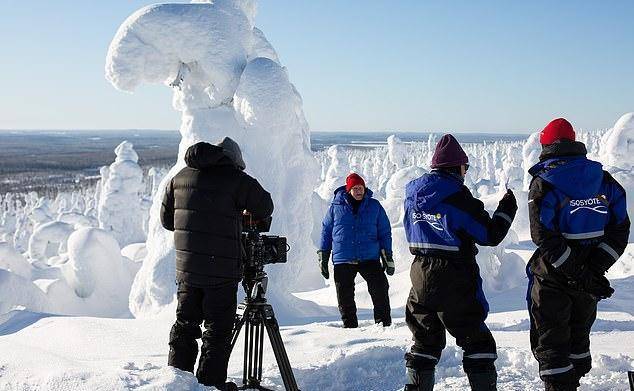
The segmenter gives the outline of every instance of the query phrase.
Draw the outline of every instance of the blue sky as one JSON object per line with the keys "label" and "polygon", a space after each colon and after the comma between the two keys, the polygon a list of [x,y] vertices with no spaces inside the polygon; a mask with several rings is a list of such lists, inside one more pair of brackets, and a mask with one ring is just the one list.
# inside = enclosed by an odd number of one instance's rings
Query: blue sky
{"label": "blue sky", "polygon": [[[591,129],[610,127],[624,112],[634,111],[634,1],[455,1],[261,0],[256,22],[275,47],[304,100],[304,111],[313,130],[361,130],[530,132],[542,128],[552,117],[565,116],[578,128]],[[69,129],[140,128],[178,129],[181,116],[171,108],[171,91],[165,86],[143,86],[132,96],[112,88],[103,77],[104,60],[109,42],[121,22],[132,12],[151,1],[32,1],[4,0],[0,34],[2,89],[0,96],[0,129]]]}

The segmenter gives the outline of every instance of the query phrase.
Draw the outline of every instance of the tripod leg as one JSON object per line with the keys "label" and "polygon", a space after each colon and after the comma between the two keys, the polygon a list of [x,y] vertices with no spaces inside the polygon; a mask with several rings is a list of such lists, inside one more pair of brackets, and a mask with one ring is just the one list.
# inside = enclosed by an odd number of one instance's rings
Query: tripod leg
{"label": "tripod leg", "polygon": [[256,322],[258,323],[252,325],[253,329],[251,333],[251,341],[249,341],[251,348],[251,353],[249,356],[250,363],[249,366],[249,380],[252,382],[256,382],[259,384],[261,379],[258,376],[258,364],[260,361],[258,357],[260,352],[258,351],[260,339],[261,330],[260,322]]}
{"label": "tripod leg", "polygon": [[272,312],[272,307],[271,310],[271,315],[266,320],[266,328],[280,372],[286,391],[299,391],[299,389],[294,376],[279,330],[279,326]]}
{"label": "tripod leg", "polygon": [[252,339],[253,326],[251,322],[247,319],[246,323],[245,332],[244,346],[243,363],[243,385],[247,385],[250,383],[251,363]]}
{"label": "tripod leg", "polygon": [[264,346],[264,337],[265,319],[262,319],[259,325],[258,351],[257,364],[258,371],[257,378],[260,383],[262,379],[263,354]]}
{"label": "tripod leg", "polygon": [[230,347],[229,352],[230,355],[231,353],[239,336],[241,330],[245,322],[245,318],[237,315],[232,334]]}

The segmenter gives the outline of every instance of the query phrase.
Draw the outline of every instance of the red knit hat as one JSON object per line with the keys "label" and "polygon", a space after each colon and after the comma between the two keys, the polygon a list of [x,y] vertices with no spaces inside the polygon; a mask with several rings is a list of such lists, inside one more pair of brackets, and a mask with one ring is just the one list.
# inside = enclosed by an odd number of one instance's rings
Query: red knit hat
{"label": "red knit hat", "polygon": [[557,118],[549,123],[540,133],[540,144],[545,145],[551,144],[557,141],[564,139],[571,141],[575,141],[576,136],[574,130],[572,126],[566,119],[562,118]]}
{"label": "red knit hat", "polygon": [[349,192],[354,186],[359,185],[363,185],[365,188],[365,183],[362,177],[355,173],[351,173],[346,179],[346,192]]}

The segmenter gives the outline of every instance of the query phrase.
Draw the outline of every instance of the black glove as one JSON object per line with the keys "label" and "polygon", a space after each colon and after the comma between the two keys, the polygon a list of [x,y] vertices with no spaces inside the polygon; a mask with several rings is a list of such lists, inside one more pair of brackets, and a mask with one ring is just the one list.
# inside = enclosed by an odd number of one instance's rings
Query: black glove
{"label": "black glove", "polygon": [[518,208],[517,201],[513,192],[511,189],[507,189],[507,191],[499,202],[497,210],[501,212],[505,213],[509,215],[509,217],[514,218],[516,212]]}
{"label": "black glove", "polygon": [[391,276],[394,274],[395,270],[395,266],[394,261],[392,257],[392,254],[387,252],[387,251],[382,249],[380,252],[380,255],[383,268],[387,275]]}
{"label": "black glove", "polygon": [[317,251],[318,257],[318,261],[320,268],[322,276],[326,279],[329,279],[329,272],[328,265],[330,257],[331,251],[327,250],[319,250]]}
{"label": "black glove", "polygon": [[602,274],[597,273],[589,267],[585,267],[574,277],[569,277],[568,281],[568,285],[577,290],[585,292],[594,296],[599,300],[606,299],[612,296],[614,290],[610,285],[609,280]]}
{"label": "black glove", "polygon": [[605,274],[607,271],[616,261],[613,257],[600,247],[596,247],[592,249],[588,258],[588,264],[590,268],[598,274],[601,275]]}
{"label": "black glove", "polygon": [[614,294],[614,289],[610,285],[609,280],[605,276],[593,274],[592,278],[589,280],[588,284],[585,288],[586,292],[591,294],[596,297],[600,300],[609,298]]}

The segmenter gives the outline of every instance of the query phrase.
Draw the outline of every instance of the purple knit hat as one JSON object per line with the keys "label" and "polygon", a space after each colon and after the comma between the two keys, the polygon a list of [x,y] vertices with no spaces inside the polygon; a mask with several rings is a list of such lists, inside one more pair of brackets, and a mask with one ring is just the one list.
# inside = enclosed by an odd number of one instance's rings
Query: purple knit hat
{"label": "purple knit hat", "polygon": [[445,134],[437,143],[431,164],[431,168],[454,167],[469,163],[468,162],[468,157],[456,139],[450,134]]}

